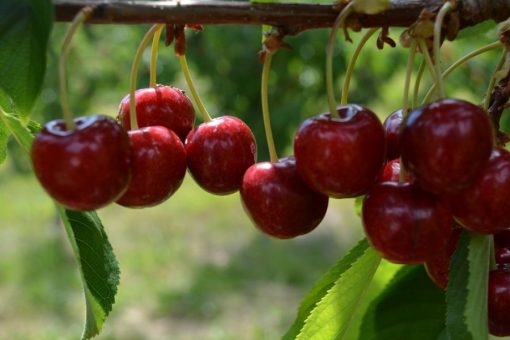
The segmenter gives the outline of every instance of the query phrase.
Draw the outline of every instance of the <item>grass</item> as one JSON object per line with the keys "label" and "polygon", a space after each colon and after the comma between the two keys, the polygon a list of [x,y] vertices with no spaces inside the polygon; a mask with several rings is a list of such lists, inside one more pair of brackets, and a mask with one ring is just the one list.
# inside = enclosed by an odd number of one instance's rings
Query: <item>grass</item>
{"label": "grass", "polygon": [[[327,216],[321,225],[310,235],[287,241],[274,240],[262,235],[246,217],[237,194],[220,197],[203,192],[188,175],[180,190],[169,200],[158,207],[133,211],[113,204],[99,212],[121,266],[121,281],[114,308],[99,339],[273,339],[281,337],[292,322],[301,299],[314,283],[361,235],[359,219],[355,215],[352,200],[331,200]],[[0,243],[0,330],[0,339],[63,339],[78,338],[81,333],[84,309],[81,285],[75,263],[51,202],[31,175],[14,174],[9,163],[0,167]]]}

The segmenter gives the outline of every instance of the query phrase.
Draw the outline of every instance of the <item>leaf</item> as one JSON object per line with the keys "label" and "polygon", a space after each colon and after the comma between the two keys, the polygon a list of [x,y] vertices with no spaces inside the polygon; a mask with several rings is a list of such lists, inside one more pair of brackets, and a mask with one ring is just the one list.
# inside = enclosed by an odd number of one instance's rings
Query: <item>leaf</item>
{"label": "leaf", "polygon": [[459,32],[455,40],[458,40],[467,38],[471,40],[476,40],[483,37],[492,38],[495,40],[497,39],[497,28],[493,21],[486,21],[476,25],[464,28]]}
{"label": "leaf", "polygon": [[24,126],[17,115],[13,114],[6,113],[0,116],[0,117],[18,142],[27,153],[30,153],[31,147],[35,132],[39,130],[40,126],[36,122],[30,121],[28,126]]}
{"label": "leaf", "polygon": [[8,129],[3,119],[0,119],[0,165],[4,162],[6,158],[6,154],[7,144],[9,134]]}
{"label": "leaf", "polygon": [[[53,20],[53,6],[51,0],[1,0],[0,5],[0,47],[0,88],[12,102],[21,118],[27,117],[40,91],[46,66],[46,51]],[[13,111],[11,107],[6,107],[6,101],[4,96],[0,102],[5,111]]]}
{"label": "leaf", "polygon": [[299,308],[297,317],[288,332],[284,335],[283,339],[308,339],[320,333],[321,338],[339,338],[349,327],[354,311],[362,299],[380,262],[380,258],[373,250],[365,239],[359,243],[318,281],[312,289],[305,297]]}
{"label": "leaf", "polygon": [[389,340],[409,338],[415,340],[425,340],[436,339],[444,329],[444,316],[446,308],[444,301],[444,293],[432,283],[425,271],[423,265],[417,266],[406,266],[399,271],[384,291],[373,302],[364,316],[359,339],[368,340],[368,339]]}
{"label": "leaf", "polygon": [[490,244],[488,236],[471,234],[467,232],[463,232],[456,250],[452,259],[448,286],[446,296],[447,309],[446,320],[447,329],[450,339],[454,340],[459,339],[465,340],[468,339],[479,340],[488,339],[487,302],[487,291],[489,264],[489,249]]}
{"label": "leaf", "polygon": [[95,212],[78,212],[65,209],[59,206],[58,209],[65,226],[76,257],[78,260],[83,282],[86,305],[86,320],[84,330],[82,335],[82,339],[88,339],[98,334],[101,330],[105,320],[111,310],[115,300],[115,296],[119,282],[120,271],[112,248],[109,242],[103,226]]}
{"label": "leaf", "polygon": [[362,204],[365,196],[363,195],[355,198],[354,202],[354,206],[356,214],[360,217],[361,217],[362,211]]}

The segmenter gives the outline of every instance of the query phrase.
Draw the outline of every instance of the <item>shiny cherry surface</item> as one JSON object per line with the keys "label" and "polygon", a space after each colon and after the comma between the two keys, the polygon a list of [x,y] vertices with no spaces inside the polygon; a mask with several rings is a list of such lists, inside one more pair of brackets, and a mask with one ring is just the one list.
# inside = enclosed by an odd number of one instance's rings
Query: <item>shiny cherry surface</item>
{"label": "shiny cherry surface", "polygon": [[489,330],[491,334],[498,336],[510,336],[510,330],[510,271],[500,269],[494,270],[489,273],[488,300]]}
{"label": "shiny cherry surface", "polygon": [[365,193],[376,180],[383,166],[385,155],[385,140],[383,127],[376,115],[369,110],[358,105],[351,104],[337,108],[339,117],[333,117],[329,114],[322,114],[304,121],[296,135],[294,142],[294,152],[299,173],[310,187],[321,193],[335,198],[354,197]]}
{"label": "shiny cherry surface", "polygon": [[366,195],[363,202],[362,219],[366,236],[372,245],[384,258],[395,263],[412,264],[424,262],[436,254],[437,250],[445,246],[453,221],[451,214],[444,205],[437,197],[424,191],[415,184],[407,183],[384,182],[375,184]]}
{"label": "shiny cherry surface", "polygon": [[[400,180],[400,166],[401,168],[400,159],[398,158],[390,161],[386,163],[378,179],[378,182],[390,181],[393,182],[399,182]],[[412,178],[410,174],[406,172],[404,180],[406,182],[411,182]]]}
{"label": "shiny cherry surface", "polygon": [[[140,89],[135,92],[135,104],[137,115],[137,121],[140,128],[151,126],[162,126],[174,131],[183,142],[187,135],[194,125],[195,117],[193,106],[190,100],[183,91],[177,88],[170,86],[157,85],[155,88],[148,88]],[[129,95],[124,97],[119,106],[118,119],[127,130],[131,129],[129,111],[130,113],[129,99]]]}
{"label": "shiny cherry surface", "polygon": [[256,155],[256,145],[255,138],[249,127],[241,120],[232,116],[222,116],[201,124],[192,130],[186,139],[185,145],[188,167],[193,178],[205,190],[214,194],[229,194],[237,191],[240,187],[244,173],[249,167],[255,163]]}
{"label": "shiny cherry surface", "polygon": [[182,142],[174,132],[162,126],[153,126],[136,130],[132,130],[128,132],[131,142],[131,159],[132,179],[127,191],[117,201],[118,204],[129,207],[138,208],[148,207],[156,205],[166,200],[180,187],[186,172],[186,153]]}
{"label": "shiny cherry surface", "polygon": [[281,159],[276,163],[264,162],[255,164],[249,168],[244,176],[240,192],[243,205],[247,213],[257,228],[271,236],[282,239],[292,238],[313,231],[322,220],[326,212],[328,204],[328,197],[311,190],[300,177],[297,171],[294,158],[289,157]]}
{"label": "shiny cherry surface", "polygon": [[387,143],[386,154],[386,159],[391,160],[400,157],[400,130],[401,124],[403,120],[403,115],[402,110],[397,110],[392,113],[387,117],[383,123]]}
{"label": "shiny cherry surface", "polygon": [[403,163],[407,170],[413,174],[423,189],[437,194],[450,193],[466,188],[472,183],[490,156],[493,143],[493,128],[488,116],[480,107],[464,101],[452,99],[442,99],[419,108],[411,112],[404,121],[401,133],[401,151]]}
{"label": "shiny cherry surface", "polygon": [[509,207],[510,197],[510,153],[502,148],[495,148],[492,152],[490,159],[484,166],[472,185],[449,198],[451,209],[456,220],[464,227],[474,232],[491,234],[510,228],[510,211]]}
{"label": "shiny cherry surface", "polygon": [[116,200],[126,189],[131,177],[130,164],[130,149],[129,138],[123,127],[114,120],[105,116],[91,116],[74,119],[76,126],[73,130],[66,130],[64,120],[58,120],[47,123],[34,140],[31,153],[32,162],[35,174],[43,187],[57,202],[69,209],[81,211],[86,211],[98,209]]}
{"label": "shiny cherry surface", "polygon": [[462,230],[460,227],[457,227],[452,229],[451,233],[446,245],[440,249],[437,249],[436,254],[431,258],[425,262],[425,266],[427,273],[433,282],[440,288],[444,290],[447,286],[448,282],[449,268],[451,260],[457,246]]}

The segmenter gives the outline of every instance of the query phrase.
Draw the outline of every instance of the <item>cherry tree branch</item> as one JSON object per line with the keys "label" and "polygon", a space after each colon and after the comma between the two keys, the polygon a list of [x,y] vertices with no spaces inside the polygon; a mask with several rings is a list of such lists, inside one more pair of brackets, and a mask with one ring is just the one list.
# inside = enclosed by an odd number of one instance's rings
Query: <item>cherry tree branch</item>
{"label": "cherry tree branch", "polygon": [[[56,21],[70,21],[82,7],[93,5],[96,9],[87,23],[106,24],[131,24],[154,23],[193,24],[252,24],[256,25],[265,24],[279,27],[288,34],[295,34],[308,29],[331,27],[339,11],[332,5],[280,3],[255,3],[236,1],[199,1],[193,0],[171,1],[130,1],[108,0],[54,0]],[[353,13],[349,18],[347,25],[357,28],[366,27],[405,27],[412,24],[423,9],[436,10],[445,0],[390,0],[390,6],[385,12],[373,15],[368,15]],[[461,28],[472,26],[487,20],[493,20],[498,22],[510,17],[510,0],[457,0]]]}

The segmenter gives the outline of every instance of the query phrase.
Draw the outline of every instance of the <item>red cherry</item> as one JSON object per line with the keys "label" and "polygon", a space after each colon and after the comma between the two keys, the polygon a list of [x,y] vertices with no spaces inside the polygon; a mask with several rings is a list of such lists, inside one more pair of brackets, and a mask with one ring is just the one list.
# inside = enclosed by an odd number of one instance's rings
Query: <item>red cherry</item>
{"label": "red cherry", "polygon": [[510,330],[510,272],[502,269],[489,271],[488,298],[489,331],[492,335],[499,336],[510,336]]}
{"label": "red cherry", "polygon": [[488,116],[480,107],[464,101],[451,99],[442,99],[412,111],[404,121],[401,133],[401,151],[403,164],[416,178],[423,189],[438,194],[454,192],[469,186],[480,171],[489,157],[493,143],[493,128]]}
{"label": "red cherry", "polygon": [[282,239],[292,238],[312,231],[322,220],[326,212],[328,204],[328,197],[313,191],[304,183],[297,171],[294,158],[288,157],[273,163],[265,162],[255,164],[248,169],[244,176],[240,192],[243,205],[247,213],[255,225],[262,231],[271,236]]}
{"label": "red cherry", "polygon": [[498,266],[506,267],[510,267],[510,248],[502,248],[495,251],[495,261]]}
{"label": "red cherry", "polygon": [[394,159],[400,157],[400,129],[403,119],[403,114],[401,109],[396,111],[395,111],[388,116],[383,123],[387,144],[386,155],[386,159],[389,160]]}
{"label": "red cherry", "polygon": [[462,230],[461,228],[453,228],[447,242],[445,246],[437,250],[436,254],[431,258],[425,262],[425,267],[428,275],[435,284],[442,289],[446,289],[448,281],[449,269],[450,263],[453,255],[457,246]]}
{"label": "red cherry", "polygon": [[69,209],[83,211],[99,209],[116,200],[126,189],[131,177],[130,164],[130,153],[129,138],[125,130],[113,119],[103,116],[92,116],[74,119],[76,126],[73,130],[66,130],[64,120],[57,120],[47,123],[34,140],[31,155],[34,171],[43,188],[59,203]]}
{"label": "red cherry", "polygon": [[385,155],[385,140],[383,127],[376,115],[369,110],[358,105],[351,104],[339,107],[337,111],[340,117],[332,117],[329,113],[306,119],[299,129],[294,142],[294,151],[298,170],[303,179],[312,189],[329,196],[338,198],[359,196],[367,191],[377,178],[382,168]]}
{"label": "red cherry", "polygon": [[124,194],[117,202],[118,204],[129,207],[137,208],[154,206],[168,199],[180,186],[183,180],[186,169],[186,155],[184,147],[180,139],[173,131],[161,126],[153,126],[135,130],[128,131],[131,141],[132,157],[131,164],[133,177],[127,191]]}
{"label": "red cherry", "polygon": [[497,251],[498,249],[505,248],[510,248],[510,229],[505,229],[494,234],[494,242],[495,250]]}
{"label": "red cherry", "polygon": [[255,138],[249,127],[241,120],[232,116],[222,116],[201,124],[190,132],[185,143],[188,167],[193,178],[204,190],[216,194],[229,194],[238,190],[241,184],[244,173],[249,167],[255,163],[256,155],[256,145]]}
{"label": "red cherry", "polygon": [[[390,161],[385,165],[378,179],[378,182],[390,181],[393,182],[399,182],[400,180],[400,159],[398,158]],[[411,182],[412,178],[410,174],[406,173],[404,180],[406,182]]]}
{"label": "red cherry", "polygon": [[412,264],[424,262],[434,256],[446,243],[453,221],[450,213],[442,202],[433,195],[421,190],[416,184],[407,183],[384,182],[375,184],[366,195],[363,202],[362,217],[365,233],[372,246],[387,260],[397,263]]}
{"label": "red cherry", "polygon": [[[135,101],[137,117],[137,121],[140,128],[151,126],[162,126],[174,131],[183,142],[187,135],[192,128],[195,120],[195,116],[193,106],[190,100],[183,91],[177,88],[170,86],[157,85],[155,88],[150,88],[140,89],[135,92]],[[118,118],[121,123],[127,130],[131,129],[130,120],[129,94],[122,99],[119,107]]]}
{"label": "red cherry", "polygon": [[459,192],[449,197],[450,206],[455,219],[464,227],[474,232],[491,234],[506,229],[510,227],[510,210],[508,207],[510,200],[510,153],[503,149],[497,148],[492,151],[491,157],[481,170],[481,172],[470,187]]}

